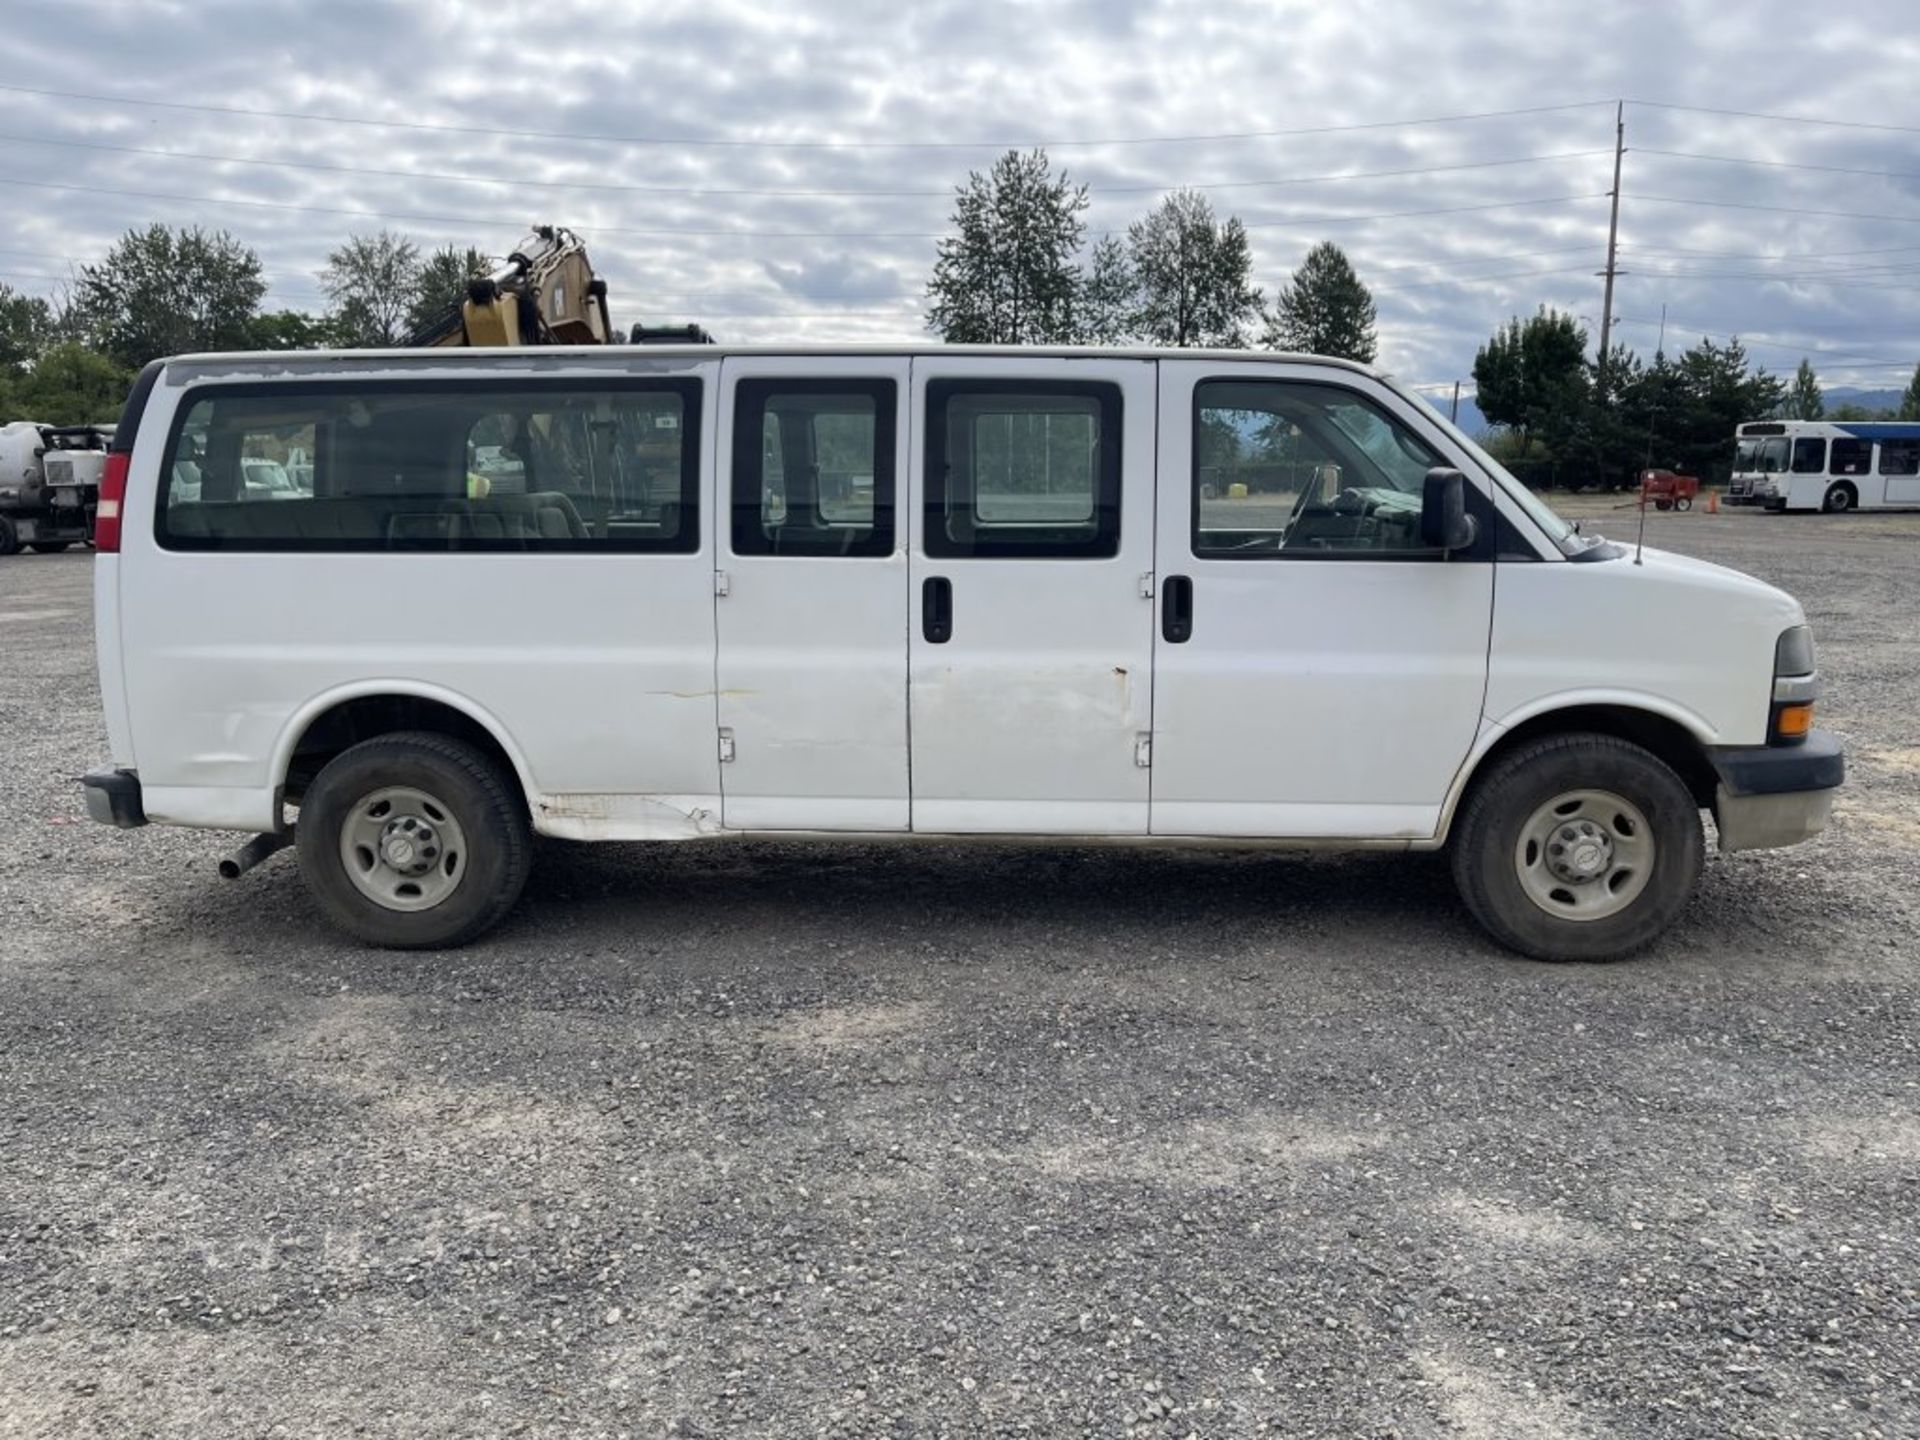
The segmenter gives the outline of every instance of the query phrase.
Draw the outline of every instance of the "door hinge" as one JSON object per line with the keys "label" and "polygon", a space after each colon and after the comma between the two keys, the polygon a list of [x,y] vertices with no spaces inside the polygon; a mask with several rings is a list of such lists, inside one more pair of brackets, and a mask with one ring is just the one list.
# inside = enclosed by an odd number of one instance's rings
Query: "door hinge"
{"label": "door hinge", "polygon": [[730,595],[730,576],[725,570],[715,570],[714,575],[714,594],[719,597],[724,597]]}
{"label": "door hinge", "polygon": [[1152,737],[1150,732],[1142,732],[1136,737],[1135,753],[1135,765],[1142,769],[1151,767]]}
{"label": "door hinge", "polygon": [[1138,593],[1141,598],[1152,599],[1155,593],[1155,577],[1153,572],[1145,572],[1139,578],[1139,584]]}
{"label": "door hinge", "polygon": [[721,727],[718,732],[718,750],[720,763],[730,763],[735,760],[736,752],[734,733],[730,727]]}

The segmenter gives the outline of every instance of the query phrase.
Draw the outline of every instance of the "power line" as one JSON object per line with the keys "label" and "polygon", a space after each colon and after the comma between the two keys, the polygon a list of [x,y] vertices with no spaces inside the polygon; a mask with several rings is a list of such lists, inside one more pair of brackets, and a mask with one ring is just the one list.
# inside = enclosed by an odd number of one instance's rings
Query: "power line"
{"label": "power line", "polygon": [[1425,281],[1418,281],[1379,287],[1368,287],[1372,294],[1395,293],[1410,289],[1452,285],[1468,285],[1501,282],[1530,277],[1581,273],[1592,274],[1589,265],[1583,265],[1502,273],[1489,275],[1449,277]]}
{"label": "power line", "polygon": [[1625,102],[1641,108],[1788,123],[1913,134],[1920,134],[1920,126],[1915,126],[1776,114],[1641,100],[1629,100]]}
{"label": "power line", "polygon": [[1771,168],[1781,168],[1912,181],[1920,181],[1920,173],[1891,171],[1801,162],[1795,162],[1675,151],[1636,146],[1633,153],[1697,161]]}
{"label": "power line", "polygon": [[1061,149],[1201,143],[1366,131],[1569,112],[1611,102],[1595,101],[1397,120],[1265,130],[1200,134],[1036,140],[910,141],[773,140],[722,137],[635,136],[504,128],[201,104],[97,94],[0,83],[0,91],[105,104],[131,105],[180,111],[445,133],[646,146],[788,150],[946,150]]}
{"label": "power line", "polygon": [[[584,182],[353,166],[314,161],[272,159],[110,144],[105,142],[0,134],[0,142],[74,148],[201,162],[303,170],[339,174],[551,190],[680,195],[691,197],[889,198],[951,198],[955,187],[933,189],[788,188],[782,187],[711,187]],[[1323,175],[1278,177],[1269,179],[1163,184],[1089,185],[1093,194],[1137,194],[1179,189],[1206,191],[1290,186],[1447,173],[1579,159],[1607,153],[1603,150],[1584,150],[1449,164]]]}
{"label": "power line", "polygon": [[1920,216],[1905,216],[1778,206],[1751,203],[1650,195],[1627,192],[1626,198],[1649,202],[1746,210],[1829,218],[1841,218],[1915,224],[1920,224]]}
{"label": "power line", "polygon": [[[68,192],[120,196],[203,205],[208,204],[432,224],[474,225],[507,228],[523,223],[493,217],[425,215],[138,190],[119,187],[87,186],[0,176],[0,184]],[[755,239],[830,239],[919,240],[944,238],[945,232],[778,231],[763,231],[696,227],[656,228],[575,224],[571,228],[583,234],[629,235],[654,238]],[[1598,198],[1601,192],[1459,206],[1341,216],[1324,216],[1246,223],[1247,229],[1313,228],[1384,220],[1549,205]]]}
{"label": "power line", "polygon": [[1882,247],[1850,251],[1789,253],[1770,255],[1742,252],[1711,251],[1623,242],[1623,247],[1635,252],[1666,256],[1690,256],[1706,258],[1775,262],[1847,259],[1864,256],[1920,252],[1920,245]]}

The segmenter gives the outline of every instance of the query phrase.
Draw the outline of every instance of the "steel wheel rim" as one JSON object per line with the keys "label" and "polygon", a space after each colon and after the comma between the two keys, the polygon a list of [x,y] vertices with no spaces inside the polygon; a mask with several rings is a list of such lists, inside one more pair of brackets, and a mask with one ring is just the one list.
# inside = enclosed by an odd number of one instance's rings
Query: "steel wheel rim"
{"label": "steel wheel rim", "polygon": [[1515,871],[1524,892],[1537,907],[1555,918],[1583,923],[1607,919],[1628,909],[1651,882],[1657,847],[1643,811],[1614,792],[1592,789],[1565,791],[1538,807],[1521,828],[1514,852]]}
{"label": "steel wheel rim", "polygon": [[408,913],[430,909],[448,899],[460,886],[467,870],[468,853],[463,830],[449,807],[431,793],[412,786],[388,786],[366,793],[350,807],[340,827],[339,848],[341,861],[350,880],[363,895],[385,909]]}

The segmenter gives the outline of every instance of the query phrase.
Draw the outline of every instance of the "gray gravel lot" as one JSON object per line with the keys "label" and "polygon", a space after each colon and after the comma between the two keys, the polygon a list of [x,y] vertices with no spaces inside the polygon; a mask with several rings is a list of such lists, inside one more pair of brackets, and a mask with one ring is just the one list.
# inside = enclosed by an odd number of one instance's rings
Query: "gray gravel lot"
{"label": "gray gravel lot", "polygon": [[1551,968],[1509,958],[1479,938],[1435,859],[944,847],[544,847],[522,908],[494,938],[460,953],[403,956],[351,948],[322,929],[287,855],[234,885],[211,874],[231,836],[89,826],[73,777],[101,756],[85,555],[0,560],[0,1436],[666,1435],[1909,1436],[1920,1434],[1920,1114],[1915,885],[1920,879],[1920,518],[1655,517],[1655,540],[1783,582],[1807,602],[1854,775],[1830,835],[1804,850],[1710,860],[1697,904],[1653,956],[1620,966]]}

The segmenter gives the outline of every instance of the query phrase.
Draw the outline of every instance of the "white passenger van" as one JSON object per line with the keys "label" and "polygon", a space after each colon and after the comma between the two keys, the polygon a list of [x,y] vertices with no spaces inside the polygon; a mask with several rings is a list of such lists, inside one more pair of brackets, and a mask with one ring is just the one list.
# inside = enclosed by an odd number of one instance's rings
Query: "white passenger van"
{"label": "white passenger van", "polygon": [[[470,941],[504,917],[524,883],[533,838],[683,842],[732,836],[1065,837],[1090,841],[1451,849],[1467,907],[1505,945],[1547,959],[1617,957],[1656,938],[1684,905],[1701,872],[1706,809],[1726,850],[1795,844],[1822,829],[1844,767],[1838,743],[1810,725],[1818,679],[1801,607],[1781,591],[1722,568],[1578,535],[1435,412],[1370,370],[1326,359],[1231,353],[950,348],[734,349],[708,347],[207,355],[155,362],[138,378],[116,437],[97,524],[96,637],[112,764],[84,780],[94,818],[258,832],[222,869],[234,875],[292,838],[319,909],[370,944],[429,948]],[[256,483],[259,459],[302,477],[295,496]]]}
{"label": "white passenger van", "polygon": [[1843,512],[1920,506],[1920,422],[1768,421],[1743,424],[1737,428],[1735,458],[1726,499],[1731,505],[1760,505],[1773,510]]}

